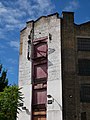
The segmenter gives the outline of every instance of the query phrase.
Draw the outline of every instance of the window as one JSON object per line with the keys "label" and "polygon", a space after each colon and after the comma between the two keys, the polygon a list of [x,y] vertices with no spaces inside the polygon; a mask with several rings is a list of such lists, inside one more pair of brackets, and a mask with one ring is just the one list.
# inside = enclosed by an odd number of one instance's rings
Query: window
{"label": "window", "polygon": [[90,51],[90,38],[77,38],[78,50],[79,51]]}
{"label": "window", "polygon": [[86,84],[82,85],[81,84],[80,93],[80,100],[81,102],[85,102],[90,103],[90,85],[88,84],[84,85]]}
{"label": "window", "polygon": [[78,74],[82,76],[90,76],[90,60],[86,59],[79,59],[78,62]]}
{"label": "window", "polygon": [[86,117],[86,112],[82,112],[81,115],[81,120],[87,120]]}

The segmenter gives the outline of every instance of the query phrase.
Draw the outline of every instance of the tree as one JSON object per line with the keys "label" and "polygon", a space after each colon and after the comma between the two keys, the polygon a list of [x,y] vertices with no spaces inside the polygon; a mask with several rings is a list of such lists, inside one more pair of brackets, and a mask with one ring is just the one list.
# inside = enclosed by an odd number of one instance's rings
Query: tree
{"label": "tree", "polygon": [[8,80],[6,76],[7,76],[7,71],[3,69],[3,67],[1,63],[0,65],[0,92],[2,92],[7,85],[8,87]]}
{"label": "tree", "polygon": [[18,110],[20,110],[19,107],[21,102],[23,102],[23,97],[22,93],[21,93],[19,88],[15,85],[13,86],[9,86],[5,88],[3,92],[0,92],[0,120],[16,120],[16,118]]}

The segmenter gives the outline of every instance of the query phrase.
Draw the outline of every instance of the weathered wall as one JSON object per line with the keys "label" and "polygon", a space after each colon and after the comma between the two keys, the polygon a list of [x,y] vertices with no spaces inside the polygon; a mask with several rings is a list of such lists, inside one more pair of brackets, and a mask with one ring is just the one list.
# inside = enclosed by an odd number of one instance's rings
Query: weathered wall
{"label": "weathered wall", "polygon": [[29,111],[22,110],[22,112],[19,112],[18,117],[17,119],[20,120],[30,120],[31,116],[31,109],[32,91],[31,76],[31,61],[28,61],[27,57],[28,47],[28,43],[27,45],[28,40],[28,36],[30,33],[31,28],[32,30],[32,22],[28,27],[27,25],[27,29],[25,28],[22,32],[21,30],[20,39],[20,50],[19,65],[19,87],[22,88],[21,90],[24,95],[23,98],[24,96],[24,105],[28,110]]}
{"label": "weathered wall", "polygon": [[[59,19],[54,19],[50,20],[49,29],[49,31],[52,36],[52,40],[50,41],[48,41],[48,53],[49,51],[48,56],[48,75],[47,90],[47,94],[52,96],[55,99],[53,103],[52,104],[48,104],[47,107],[47,120],[60,120],[58,119],[62,120],[62,112],[61,108],[62,109],[59,105],[59,103],[62,107],[62,85],[61,70],[61,20]],[[51,51],[53,52],[50,52]]]}
{"label": "weathered wall", "polygon": [[[80,100],[80,88],[81,84],[90,84],[90,76],[79,76],[78,73],[78,59],[80,59],[85,58],[90,59],[90,52],[81,51],[77,51],[77,38],[90,38],[90,22],[79,25],[74,24],[74,13],[72,12],[63,12],[63,16],[62,19],[58,17],[58,14],[55,14],[44,17],[41,17],[35,21],[28,22],[26,27],[25,29],[21,31],[20,40],[20,49],[19,70],[19,86],[22,87],[22,91],[24,95],[24,106],[26,106],[27,110],[28,111],[22,110],[18,116],[18,120],[31,120],[31,113],[32,93],[32,87],[31,78],[32,66],[31,68],[32,62],[27,60],[27,53],[28,45],[27,43],[28,39],[28,35],[29,35],[32,28],[32,24],[34,23],[34,39],[49,36],[50,33],[52,37],[52,40],[48,39],[48,69],[47,90],[47,95],[51,95],[54,99],[54,103],[53,101],[52,104],[47,104],[47,120],[62,120],[62,100],[63,102],[63,119],[66,120],[81,120],[81,113],[86,111],[87,119],[88,120],[90,119],[90,103],[81,103]],[[47,103],[49,99],[48,97],[47,101]],[[62,60],[62,64],[61,63],[61,58]],[[62,47],[62,51],[61,53],[61,49]],[[62,66],[62,70],[61,67],[61,65]],[[63,91],[63,96],[62,94]]]}
{"label": "weathered wall", "polygon": [[74,13],[72,12],[65,12],[63,13],[62,24],[62,57],[62,61],[63,85],[63,119],[66,120],[81,120],[81,114],[82,112],[86,112],[86,114],[87,120],[89,120],[90,118],[90,103],[81,103],[80,100],[80,88],[81,84],[90,84],[90,77],[88,76],[79,76],[78,73],[78,59],[80,59],[84,58],[90,59],[90,52],[88,51],[78,51],[77,38],[90,38],[90,22],[79,25],[76,25],[74,22]]}
{"label": "weathered wall", "polygon": [[[77,110],[79,111],[76,111],[80,114],[78,114],[79,120],[81,120],[81,114],[82,112],[86,112],[86,116],[87,120],[90,120],[90,103],[81,103],[80,100],[80,88],[82,84],[86,84],[90,85],[90,76],[77,76],[76,86],[76,90],[77,94],[76,93],[77,97]],[[80,25],[75,25],[74,29],[75,27],[75,35],[76,47],[76,51],[78,49],[77,44],[77,38],[89,38],[90,40],[90,22],[85,23]],[[90,51],[77,51],[76,54],[76,64],[78,60],[79,59],[86,59],[90,60]],[[78,70],[78,68],[76,65],[77,69]],[[76,72],[78,73],[78,71]]]}
{"label": "weathered wall", "polygon": [[[57,18],[56,14],[55,16],[51,16],[46,18],[42,17],[40,20],[35,23],[34,34],[35,34],[34,38],[38,38],[41,37],[48,36],[50,32],[52,38],[51,42],[48,38],[48,72],[47,89],[47,95],[49,94],[53,96],[61,105],[62,107],[62,87],[61,82],[62,84],[61,73],[61,32],[60,28],[61,28],[60,24],[61,22],[59,18]],[[55,120],[62,119],[62,111],[57,103],[54,100],[53,104],[49,105],[48,103],[47,108],[47,120],[50,120],[52,116],[52,120]],[[53,53],[50,52],[53,50]],[[42,34],[39,34],[40,33]]]}
{"label": "weathered wall", "polygon": [[63,112],[64,120],[73,120],[75,119],[76,111],[76,107],[75,92],[75,87],[76,73],[75,52],[75,43],[74,36],[75,38],[74,33],[74,15],[71,11],[71,13],[66,12],[68,13],[63,13],[62,26],[62,61],[63,65],[62,63],[63,77]]}
{"label": "weathered wall", "polygon": [[[49,32],[51,34],[52,38],[51,42],[48,38],[48,72],[47,89],[47,94],[53,95],[51,96],[54,97],[57,102],[54,101],[51,105],[47,104],[47,120],[50,120],[52,115],[52,120],[55,120],[62,119],[62,111],[59,105],[59,103],[62,107],[62,87],[61,70],[61,21],[59,17],[58,19],[58,14],[54,14],[46,17],[42,17],[35,21],[34,24],[34,39],[43,37],[48,36],[49,36]],[[20,51],[19,68],[19,86],[22,87],[22,91],[24,95],[25,99],[24,100],[24,104],[28,110],[28,112],[24,110],[22,110],[18,116],[18,120],[30,120],[31,118],[31,108],[32,92],[31,75],[31,61],[28,61],[27,58],[27,52],[28,46],[27,42],[28,40],[28,36],[32,27],[32,22],[28,22],[27,25],[27,27],[22,31],[21,32],[21,39],[20,37],[21,45]]]}

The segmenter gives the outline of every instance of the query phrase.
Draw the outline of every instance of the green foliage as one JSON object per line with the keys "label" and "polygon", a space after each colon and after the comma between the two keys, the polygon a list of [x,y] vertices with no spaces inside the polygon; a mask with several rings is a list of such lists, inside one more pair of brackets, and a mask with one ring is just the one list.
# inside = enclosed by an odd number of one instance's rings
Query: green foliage
{"label": "green foliage", "polygon": [[19,106],[22,101],[23,103],[23,99],[22,95],[23,97],[22,93],[21,93],[19,88],[15,85],[13,86],[9,86],[5,88],[3,92],[0,92],[0,120],[16,120],[16,116],[19,109]]}
{"label": "green foliage", "polygon": [[1,63],[0,65],[0,92],[2,92],[7,85],[8,87],[8,79],[6,78],[7,74],[7,71],[5,69],[4,71]]}

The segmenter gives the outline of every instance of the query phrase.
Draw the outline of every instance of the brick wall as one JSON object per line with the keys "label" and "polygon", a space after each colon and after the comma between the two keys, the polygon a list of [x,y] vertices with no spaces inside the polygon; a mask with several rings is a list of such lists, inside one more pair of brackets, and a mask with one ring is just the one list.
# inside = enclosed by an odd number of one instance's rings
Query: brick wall
{"label": "brick wall", "polygon": [[87,120],[89,120],[90,119],[89,114],[90,116],[89,108],[90,110],[90,106],[89,103],[85,103],[85,104],[80,102],[80,86],[82,83],[86,84],[86,83],[90,84],[90,77],[88,76],[78,76],[78,59],[81,58],[89,58],[90,60],[90,53],[88,52],[82,51],[84,52],[79,52],[77,49],[77,39],[78,37],[85,38],[89,37],[90,39],[90,22],[84,23],[86,24],[76,25],[74,22],[74,13],[72,12],[65,12],[63,13],[62,24],[62,61],[63,79],[63,109],[64,107],[63,116],[64,120],[81,120],[81,112],[86,112],[87,116]]}

